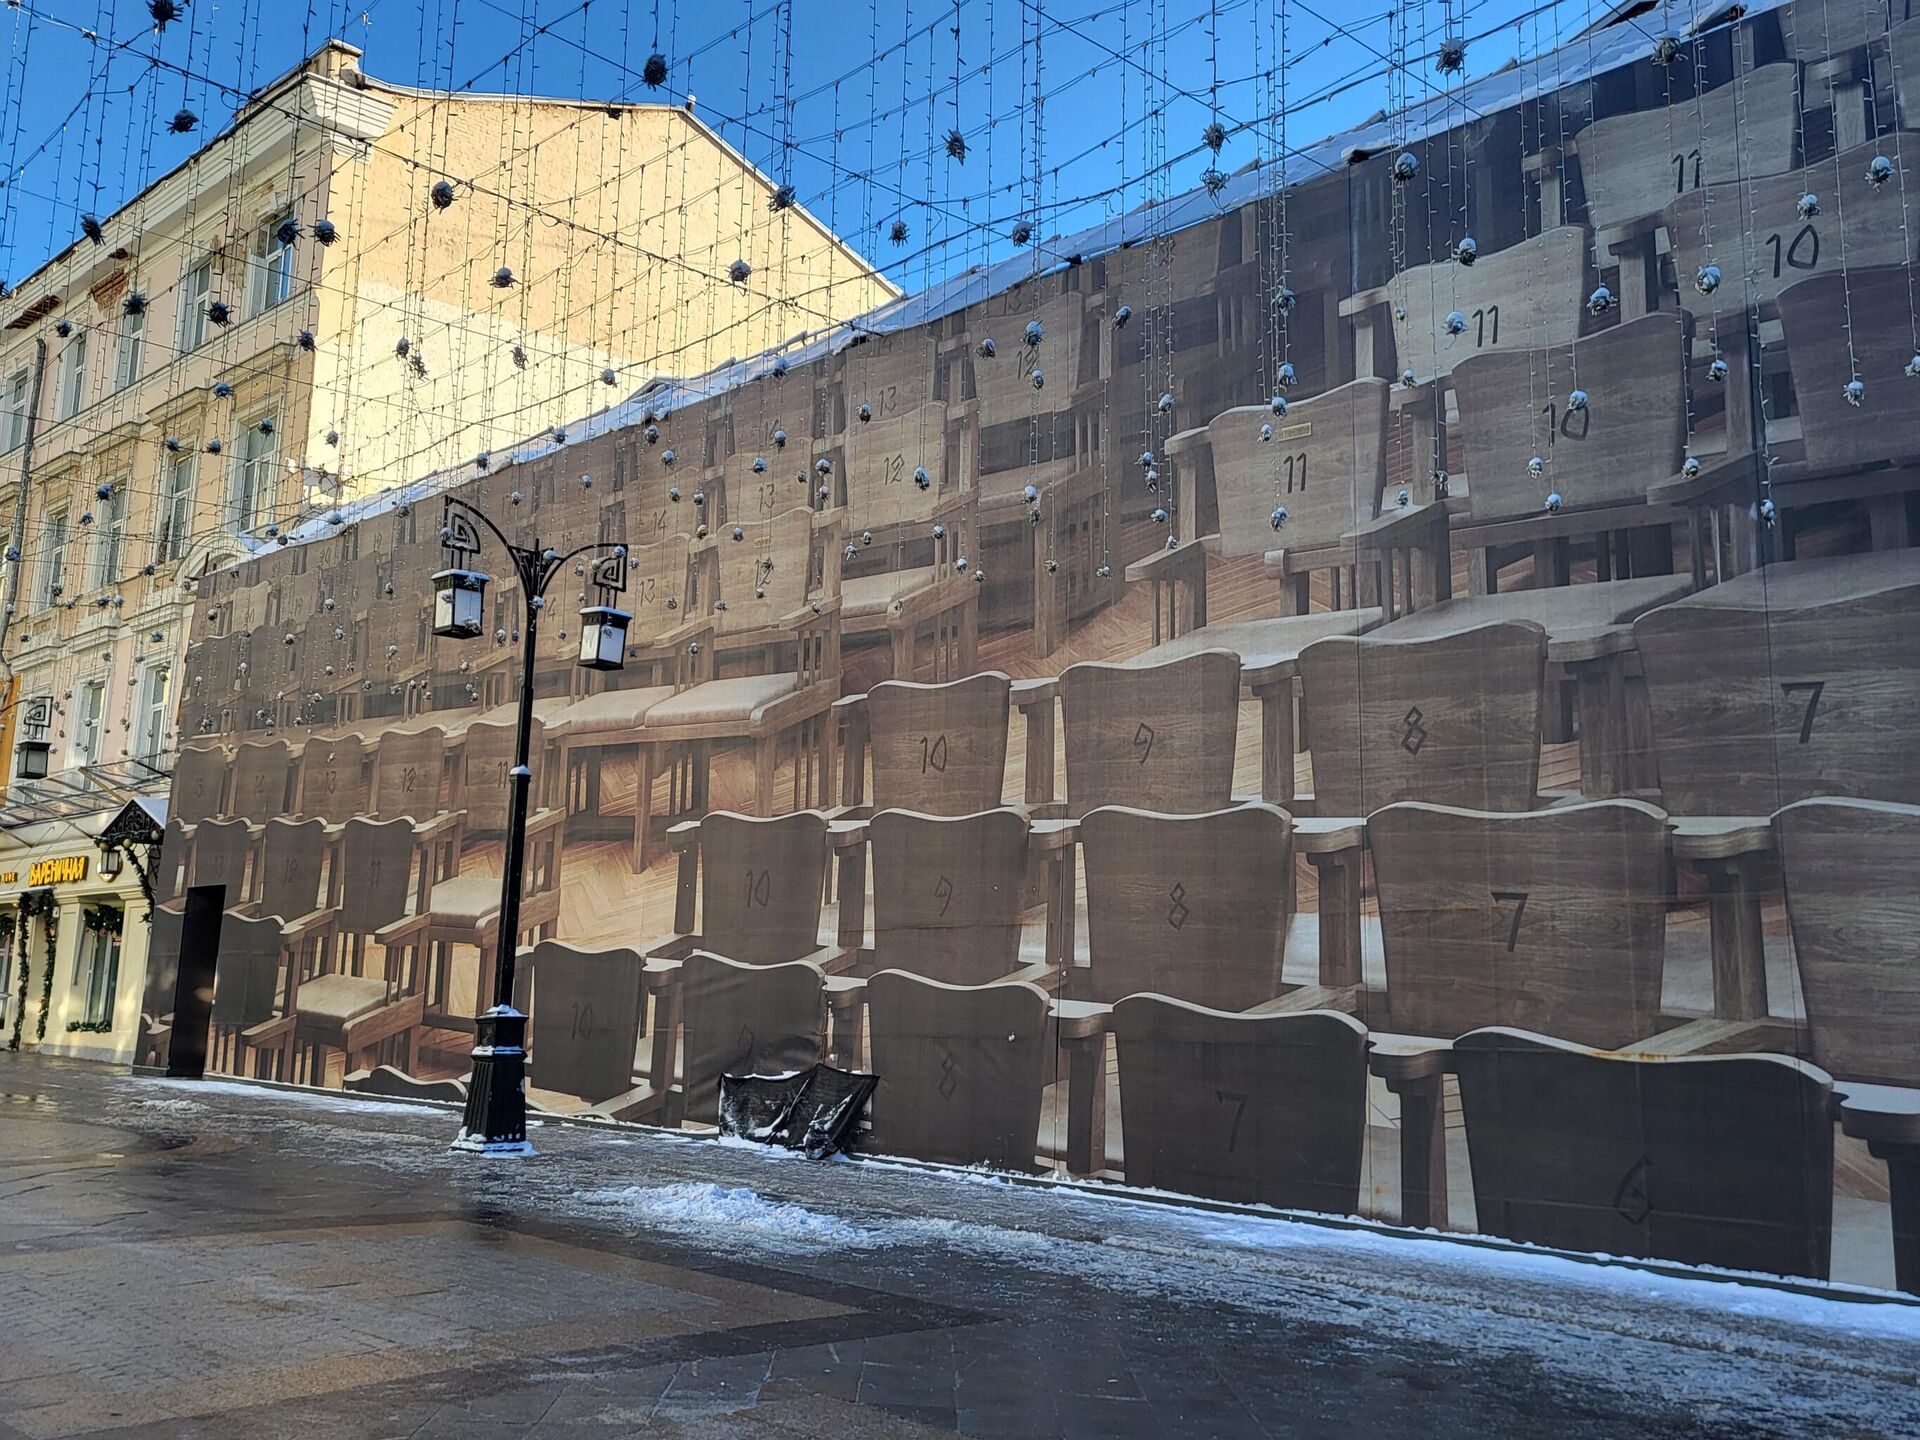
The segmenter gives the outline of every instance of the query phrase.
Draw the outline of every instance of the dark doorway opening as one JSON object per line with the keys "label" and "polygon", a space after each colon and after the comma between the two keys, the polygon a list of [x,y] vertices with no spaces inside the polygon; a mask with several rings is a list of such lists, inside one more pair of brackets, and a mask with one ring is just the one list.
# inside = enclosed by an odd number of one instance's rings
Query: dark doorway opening
{"label": "dark doorway opening", "polygon": [[189,887],[185,896],[167,1072],[170,1077],[200,1078],[204,1074],[208,1050],[211,1014],[224,904],[225,885]]}

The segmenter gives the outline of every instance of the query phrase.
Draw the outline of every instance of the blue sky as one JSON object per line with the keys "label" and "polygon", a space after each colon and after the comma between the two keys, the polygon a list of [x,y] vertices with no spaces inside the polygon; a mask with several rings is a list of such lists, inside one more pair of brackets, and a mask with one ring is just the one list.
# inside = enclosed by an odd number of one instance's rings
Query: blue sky
{"label": "blue sky", "polygon": [[[106,214],[230,120],[243,92],[282,73],[330,34],[365,49],[367,72],[385,80],[463,90],[630,99],[697,98],[698,113],[910,290],[1006,249],[1014,223],[1026,221],[1037,237],[1068,233],[1153,197],[1193,188],[1211,163],[1226,171],[1338,130],[1440,85],[1430,56],[1448,31],[1469,36],[1468,76],[1547,49],[1595,16],[1594,0],[1530,6],[1523,0],[1425,0],[1398,11],[1347,0],[672,0],[657,4],[598,0],[193,0],[158,34],[144,0],[23,0],[0,15],[6,66],[0,101],[0,275],[17,280],[71,241],[84,211]],[[656,48],[670,64],[666,85],[651,91],[640,76]],[[1228,135],[1217,162],[1202,149],[1202,134],[1216,118]],[[182,107],[200,117],[194,134],[173,135],[167,124]],[[950,129],[966,138],[964,161],[947,156]],[[888,238],[896,219],[908,227],[903,243]]]}

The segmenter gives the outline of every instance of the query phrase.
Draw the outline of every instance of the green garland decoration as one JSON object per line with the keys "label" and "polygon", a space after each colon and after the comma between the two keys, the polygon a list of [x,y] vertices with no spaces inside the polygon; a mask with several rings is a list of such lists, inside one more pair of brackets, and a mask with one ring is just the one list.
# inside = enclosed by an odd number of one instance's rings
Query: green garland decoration
{"label": "green garland decoration", "polygon": [[[8,1044],[8,1049],[17,1051],[20,1044],[21,1032],[28,991],[28,964],[24,952],[20,957],[20,990],[18,1007],[14,1020],[13,1032]],[[0,944],[10,944],[16,933],[16,916],[10,913],[0,915]]]}
{"label": "green garland decoration", "polygon": [[[51,1004],[54,964],[58,932],[57,907],[51,890],[27,891],[21,898],[19,909],[23,916],[41,915],[44,920],[45,949],[40,1012],[36,1029],[36,1040],[44,1040]],[[23,973],[22,997],[23,1021],[26,987]],[[16,1025],[15,1041],[19,1038]]]}
{"label": "green garland decoration", "polygon": [[122,934],[124,927],[124,910],[117,906],[101,905],[90,905],[83,908],[82,914],[83,926],[86,930],[114,934]]}

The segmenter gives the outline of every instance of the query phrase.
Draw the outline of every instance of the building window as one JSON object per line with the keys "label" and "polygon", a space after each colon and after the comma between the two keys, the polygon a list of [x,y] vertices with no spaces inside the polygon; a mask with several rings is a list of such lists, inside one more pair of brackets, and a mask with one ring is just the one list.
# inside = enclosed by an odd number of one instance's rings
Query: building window
{"label": "building window", "polygon": [[85,681],[77,689],[77,723],[74,743],[76,764],[84,766],[98,764],[104,749],[106,682],[103,678]]}
{"label": "building window", "polygon": [[196,457],[182,454],[172,459],[165,469],[160,507],[155,564],[167,564],[183,556],[190,541],[195,480]]}
{"label": "building window", "polygon": [[171,711],[171,665],[165,662],[154,662],[144,667],[141,689],[141,706],[137,752],[140,758],[151,760],[166,752],[170,735]]}
{"label": "building window", "polygon": [[240,531],[251,531],[264,523],[275,496],[275,466],[278,452],[277,425],[273,416],[261,417],[247,429],[237,448],[240,452],[234,491],[234,525]]}
{"label": "building window", "polygon": [[70,341],[61,355],[59,381],[58,418],[68,418],[80,410],[84,401],[88,336],[83,330]]}
{"label": "building window", "polygon": [[117,349],[115,371],[115,390],[123,389],[139,379],[146,312],[124,314]]}
{"label": "building window", "polygon": [[24,444],[26,434],[30,392],[30,375],[24,368],[12,376],[6,386],[5,449],[12,450]]}
{"label": "building window", "polygon": [[39,600],[42,605],[49,604],[58,599],[63,589],[63,577],[68,535],[68,514],[65,508],[49,513],[46,521],[45,548],[39,571]]}
{"label": "building window", "polygon": [[112,1025],[125,914],[118,907],[100,906],[88,917],[98,922],[83,925],[80,951],[73,981],[74,988],[83,992],[80,1021],[89,1028],[102,1028]]}
{"label": "building window", "polygon": [[176,348],[182,355],[196,349],[205,341],[207,321],[206,311],[211,289],[211,261],[205,261],[183,274],[178,297],[179,309],[177,319]]}
{"label": "building window", "polygon": [[112,585],[121,578],[125,536],[126,493],[131,481],[131,475],[123,475],[113,482],[110,495],[99,502],[99,512],[96,516],[91,587],[97,589]]}
{"label": "building window", "polygon": [[249,315],[256,315],[286,300],[292,293],[294,262],[293,245],[280,239],[280,229],[292,217],[282,217],[262,227],[256,232],[249,259]]}

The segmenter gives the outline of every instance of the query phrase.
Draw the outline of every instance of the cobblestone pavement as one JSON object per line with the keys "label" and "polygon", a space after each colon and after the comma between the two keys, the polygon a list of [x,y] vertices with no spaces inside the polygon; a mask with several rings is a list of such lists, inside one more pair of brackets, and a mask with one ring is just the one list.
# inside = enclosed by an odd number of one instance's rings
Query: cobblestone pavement
{"label": "cobblestone pavement", "polygon": [[1264,1436],[1578,1436],[1909,1435],[1920,1433],[1920,1309],[1853,1303],[1428,1241],[1162,1206],[874,1162],[811,1164],[742,1146],[622,1129],[545,1125],[534,1161],[482,1161],[448,1155],[449,1111],[221,1084],[143,1080],[80,1065],[0,1054],[0,1440],[73,1436],[573,1437]]}

